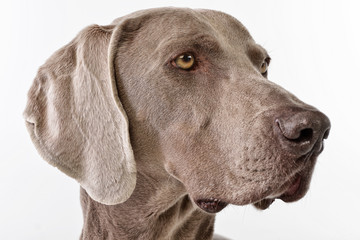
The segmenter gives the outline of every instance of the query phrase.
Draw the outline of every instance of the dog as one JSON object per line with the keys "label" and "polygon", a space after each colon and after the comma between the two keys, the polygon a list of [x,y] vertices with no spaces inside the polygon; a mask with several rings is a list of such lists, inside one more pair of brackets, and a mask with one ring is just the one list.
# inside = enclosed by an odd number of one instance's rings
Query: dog
{"label": "dog", "polygon": [[214,239],[221,239],[213,234],[215,215],[229,204],[242,205],[251,204],[260,209],[267,209],[276,198],[290,203],[304,197],[309,186],[316,159],[323,149],[323,141],[329,136],[330,122],[325,115],[315,108],[301,101],[289,92],[267,79],[270,57],[264,48],[254,42],[248,31],[238,20],[224,13],[211,10],[197,10],[178,8],[160,8],[139,11],[117,19],[107,26],[92,25],[84,29],[68,44],[53,54],[40,69],[28,93],[28,100],[24,115],[31,138],[41,156],[49,163],[79,182],[81,189],[81,203],[85,222],[80,239]]}

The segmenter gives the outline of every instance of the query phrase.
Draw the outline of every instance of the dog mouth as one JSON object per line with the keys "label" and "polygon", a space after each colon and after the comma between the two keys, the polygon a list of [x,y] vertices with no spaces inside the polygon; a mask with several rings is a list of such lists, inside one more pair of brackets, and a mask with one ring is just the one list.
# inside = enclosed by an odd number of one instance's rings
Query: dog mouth
{"label": "dog mouth", "polygon": [[293,202],[298,200],[304,196],[306,191],[305,182],[304,184],[305,181],[302,176],[298,175],[296,175],[290,182],[290,184],[287,184],[287,187],[283,192],[276,196],[271,196],[254,203],[253,205],[257,208],[261,210],[265,210],[266,209],[277,199],[279,199],[285,202]]}
{"label": "dog mouth", "polygon": [[273,185],[273,190],[268,190],[262,193],[259,193],[254,195],[250,194],[247,198],[243,198],[241,201],[238,197],[232,200],[225,197],[217,196],[218,197],[213,196],[209,198],[205,197],[206,198],[193,198],[193,202],[201,209],[206,212],[214,214],[221,211],[230,204],[241,205],[252,204],[256,208],[260,210],[264,210],[270,207],[270,206],[275,200],[279,199],[286,203],[293,202],[297,201],[304,197],[308,189],[311,179],[313,169],[315,163],[314,158],[315,157],[311,154],[299,159],[304,163],[308,163],[302,166],[288,178],[283,180],[279,185]]}
{"label": "dog mouth", "polygon": [[[257,209],[264,210],[268,208],[277,198],[285,202],[291,202],[296,201],[303,197],[306,191],[306,186],[304,178],[300,175],[296,175],[289,183],[284,184],[283,190],[278,194],[274,196],[269,196],[254,203],[253,204]],[[214,214],[219,212],[229,205],[229,203],[220,199],[214,198],[205,198],[203,199],[198,199],[194,201],[199,208],[208,213]]]}

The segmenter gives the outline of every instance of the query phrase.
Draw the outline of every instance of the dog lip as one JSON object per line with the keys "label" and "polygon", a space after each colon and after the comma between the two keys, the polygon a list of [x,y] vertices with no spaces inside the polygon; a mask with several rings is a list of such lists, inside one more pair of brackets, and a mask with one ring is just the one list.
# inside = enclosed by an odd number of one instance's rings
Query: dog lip
{"label": "dog lip", "polygon": [[301,178],[302,177],[298,176],[297,177],[290,187],[285,191],[284,195],[289,196],[294,195],[297,191],[299,189],[301,182]]}
{"label": "dog lip", "polygon": [[228,204],[228,203],[215,198],[210,198],[208,199],[199,199],[195,201],[195,202],[199,208],[200,208],[206,212],[209,213],[217,213],[224,209]]}
{"label": "dog lip", "polygon": [[261,210],[264,210],[268,208],[276,199],[280,199],[285,202],[290,202],[295,201],[301,198],[302,194],[302,183],[303,181],[301,176],[300,175],[296,175],[291,182],[291,183],[284,191],[281,195],[278,196],[268,197],[252,204],[257,208]]}
{"label": "dog lip", "polygon": [[301,176],[299,174],[292,182],[291,184],[283,194],[276,198],[280,199],[285,202],[292,202],[297,200],[301,198],[303,194],[303,180]]}

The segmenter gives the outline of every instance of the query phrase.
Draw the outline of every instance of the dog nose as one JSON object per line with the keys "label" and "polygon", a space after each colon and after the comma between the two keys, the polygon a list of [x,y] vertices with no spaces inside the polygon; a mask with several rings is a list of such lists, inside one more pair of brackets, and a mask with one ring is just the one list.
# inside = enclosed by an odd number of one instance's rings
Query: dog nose
{"label": "dog nose", "polygon": [[329,134],[330,128],[330,121],[327,116],[320,112],[316,110],[287,109],[281,113],[282,114],[275,119],[275,124],[276,134],[279,139],[281,144],[283,148],[297,155],[303,155],[313,151],[320,153],[323,149],[323,140],[327,138]]}

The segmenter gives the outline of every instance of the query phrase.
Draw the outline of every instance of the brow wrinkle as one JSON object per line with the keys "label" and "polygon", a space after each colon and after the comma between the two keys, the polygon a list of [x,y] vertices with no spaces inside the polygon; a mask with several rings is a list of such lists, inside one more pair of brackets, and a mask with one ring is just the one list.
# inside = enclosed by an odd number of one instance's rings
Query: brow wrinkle
{"label": "brow wrinkle", "polygon": [[195,36],[190,37],[188,36],[192,34],[186,34],[187,35],[183,37],[179,36],[172,36],[160,42],[156,50],[160,51],[165,54],[173,53],[178,51],[182,51],[182,50],[186,51],[186,49],[191,50],[196,50],[210,52],[216,51],[219,52],[221,48],[219,44],[215,39],[215,38],[210,35],[206,34],[193,34]]}

